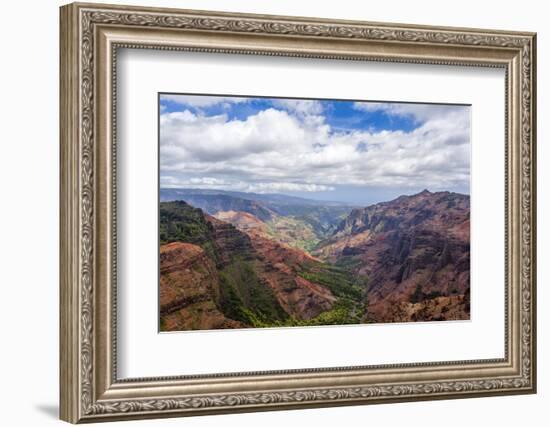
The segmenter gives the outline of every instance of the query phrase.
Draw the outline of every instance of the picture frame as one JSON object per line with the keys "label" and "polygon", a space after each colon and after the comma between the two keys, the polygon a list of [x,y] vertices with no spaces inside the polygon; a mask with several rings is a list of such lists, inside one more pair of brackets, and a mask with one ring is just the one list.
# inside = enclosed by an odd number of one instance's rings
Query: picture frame
{"label": "picture frame", "polygon": [[[289,409],[532,393],[536,392],[536,41],[535,33],[361,22],[78,3],[61,7],[60,118],[61,159],[60,240],[60,418],[71,423]],[[404,64],[436,64],[451,67],[490,67],[505,70],[505,84],[501,95],[505,99],[504,177],[504,255],[504,358],[400,363],[384,363],[380,365],[307,368],[196,375],[118,378],[117,346],[122,341],[117,326],[117,259],[121,249],[117,244],[117,164],[121,161],[117,148],[117,55],[121,49],[298,58]]]}

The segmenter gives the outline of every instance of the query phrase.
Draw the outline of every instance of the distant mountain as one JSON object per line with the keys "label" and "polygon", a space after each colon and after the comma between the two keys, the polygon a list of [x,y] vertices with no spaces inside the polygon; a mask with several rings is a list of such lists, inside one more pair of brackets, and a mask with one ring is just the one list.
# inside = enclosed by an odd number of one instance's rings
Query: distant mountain
{"label": "distant mountain", "polygon": [[235,213],[226,215],[240,224],[246,231],[240,230],[231,224],[211,216],[183,201],[160,203],[160,299],[161,331],[250,327],[358,323],[365,312],[362,300],[362,281],[357,282],[347,271],[325,264],[305,252],[283,244],[266,236],[261,220],[249,214]]}
{"label": "distant mountain", "polygon": [[251,214],[263,221],[267,221],[273,218],[277,214],[265,204],[249,199],[245,199],[225,194],[209,194],[187,193],[181,192],[175,200],[183,200],[195,207],[199,208],[211,215],[215,215],[219,212],[236,211],[246,212]]}
{"label": "distant mountain", "polygon": [[269,235],[269,228],[266,223],[255,216],[247,212],[237,211],[221,211],[216,214],[215,218],[233,225],[238,229],[245,232],[255,232],[266,237]]}
{"label": "distant mountain", "polygon": [[311,225],[304,221],[291,216],[276,216],[271,220],[264,222],[248,212],[236,211],[221,211],[214,215],[216,218],[232,224],[240,230],[248,233],[253,231],[257,234],[261,234],[265,238],[271,239],[283,244],[308,252],[317,245],[321,238],[315,231]]}
{"label": "distant mountain", "polygon": [[[286,229],[290,228],[301,234],[300,229],[308,229],[314,236],[296,247],[304,248],[311,248],[319,241],[330,235],[343,218],[349,214],[354,207],[337,202],[326,202],[277,194],[262,194],[214,190],[190,189],[162,189],[160,191],[160,202],[167,201],[183,200],[196,207],[200,208],[211,215],[229,211],[249,213],[272,226],[275,235],[277,229]],[[287,236],[283,241],[291,241]],[[285,217],[284,221],[281,217]]]}
{"label": "distant mountain", "polygon": [[231,191],[212,189],[178,188],[160,188],[160,201],[167,201],[182,200],[182,197],[187,197],[190,195],[224,195],[242,199],[258,201],[264,202],[268,204],[283,206],[349,206],[345,203],[334,201],[323,201],[304,198],[275,193],[259,193]]}
{"label": "distant mountain", "polygon": [[354,210],[339,224],[331,237],[320,243],[312,253],[317,256],[338,266],[346,268],[354,274],[368,278],[368,309],[366,317],[369,321],[382,322],[424,320],[469,319],[470,259],[470,199],[468,195],[446,192],[432,193],[426,190],[413,196],[402,196],[394,200]]}

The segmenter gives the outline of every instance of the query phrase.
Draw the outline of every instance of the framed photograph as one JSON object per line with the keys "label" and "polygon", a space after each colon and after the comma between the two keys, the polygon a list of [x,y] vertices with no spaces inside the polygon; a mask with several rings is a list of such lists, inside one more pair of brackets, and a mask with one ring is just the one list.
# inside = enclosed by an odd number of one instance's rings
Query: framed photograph
{"label": "framed photograph", "polygon": [[61,7],[61,241],[60,326],[61,418],[72,423],[221,413],[529,393],[536,392],[536,327],[535,34],[528,33],[88,4],[73,4]]}

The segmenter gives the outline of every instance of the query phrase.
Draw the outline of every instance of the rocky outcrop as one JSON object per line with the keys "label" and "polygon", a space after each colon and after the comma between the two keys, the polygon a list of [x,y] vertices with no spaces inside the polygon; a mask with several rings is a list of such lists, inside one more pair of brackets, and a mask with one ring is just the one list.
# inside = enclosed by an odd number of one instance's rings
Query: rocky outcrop
{"label": "rocky outcrop", "polygon": [[304,252],[269,238],[260,221],[250,214],[236,213],[221,216],[235,221],[241,230],[228,223],[212,217],[207,216],[207,220],[213,225],[215,241],[222,259],[226,265],[235,254],[239,254],[240,259],[253,262],[254,270],[261,284],[268,287],[274,294],[278,303],[288,315],[299,320],[308,320],[331,308],[336,299],[329,290],[322,286],[311,282],[303,278],[298,274],[305,263],[320,263],[316,259]]}
{"label": "rocky outcrop", "polygon": [[289,216],[283,216],[275,215],[271,220],[266,223],[249,213],[236,211],[223,211],[213,215],[218,219],[230,223],[245,233],[249,233],[253,232],[256,235],[275,240],[284,245],[305,251],[316,245],[320,240],[310,224],[302,220]]}
{"label": "rocky outcrop", "polygon": [[[249,227],[245,233],[231,224],[206,214],[182,201],[161,203],[161,227],[165,241],[170,242],[161,246],[161,305],[160,310],[163,330],[209,329],[232,327],[269,326],[282,324],[290,318],[298,321],[311,319],[332,308],[336,298],[328,288],[301,276],[303,271],[322,265],[320,261],[306,253],[266,237],[262,227]],[[248,224],[260,225],[260,221],[248,214],[234,213],[230,218],[241,217]],[[171,242],[174,238],[189,240]]]}
{"label": "rocky outcrop", "polygon": [[[470,260],[469,212],[469,196],[446,192],[432,193],[426,190],[414,196],[402,196],[392,201],[354,210],[338,227],[334,235],[314,252],[318,256],[336,263],[346,263],[356,274],[368,277],[368,305],[367,320],[377,322],[460,319],[469,317]],[[445,311],[436,308],[445,302]],[[469,303],[464,302],[467,294]]]}
{"label": "rocky outcrop", "polygon": [[219,329],[243,327],[241,323],[228,318],[218,309],[217,305],[220,297],[219,278],[216,266],[201,247],[193,244],[179,242],[175,242],[161,246],[160,251],[160,299],[161,331],[204,329]]}
{"label": "rocky outcrop", "polygon": [[369,307],[369,316],[379,322],[399,322],[422,321],[464,320],[470,319],[470,293],[468,289],[463,295],[458,295],[444,296],[426,299],[414,303],[403,299],[389,297],[383,304],[375,304]]}
{"label": "rocky outcrop", "polygon": [[239,231],[236,227],[229,223],[217,219],[208,215],[204,215],[205,219],[212,227],[212,241],[218,263],[221,268],[228,266],[237,258],[241,260],[250,261],[254,259],[252,244],[248,235]]}
{"label": "rocky outcrop", "polygon": [[259,261],[259,275],[273,291],[284,310],[291,316],[300,320],[306,320],[316,317],[321,313],[331,309],[336,299],[330,290],[323,286],[312,282],[300,276],[299,272],[303,270],[304,266],[311,268],[316,264],[322,264],[317,260],[306,253],[262,236],[251,229],[251,241]]}
{"label": "rocky outcrop", "polygon": [[[468,319],[470,311],[470,216],[469,197],[457,193],[424,191],[412,196],[402,196],[392,201],[352,210],[335,228],[331,237],[321,242],[311,253],[297,247],[297,242],[308,240],[310,235],[294,233],[299,229],[296,217],[283,217],[296,223],[277,223],[277,216],[266,222],[248,211],[230,209],[217,211],[215,217],[182,201],[162,202],[160,208],[161,270],[161,327],[166,330],[206,329],[319,324],[339,324],[365,322],[397,322]],[[227,208],[221,200],[218,207]]]}
{"label": "rocky outcrop", "polygon": [[257,233],[262,234],[267,236],[268,230],[267,224],[255,216],[247,212],[237,211],[229,210],[231,211],[222,211],[215,214],[214,217],[219,220],[233,225],[240,230],[246,232],[253,231]]}

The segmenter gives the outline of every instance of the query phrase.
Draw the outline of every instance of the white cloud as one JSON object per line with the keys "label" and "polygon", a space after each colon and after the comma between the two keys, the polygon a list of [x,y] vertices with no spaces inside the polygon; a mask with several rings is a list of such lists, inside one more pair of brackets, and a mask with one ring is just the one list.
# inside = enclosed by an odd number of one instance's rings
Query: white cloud
{"label": "white cloud", "polygon": [[195,95],[161,94],[161,101],[170,101],[178,104],[184,106],[199,108],[211,107],[215,105],[224,104],[222,105],[241,103],[247,102],[250,98],[240,97],[225,97],[217,96]]}
{"label": "white cloud", "polygon": [[[161,165],[162,185],[186,187],[217,188],[261,192],[300,191],[330,191],[341,185],[413,188],[446,189],[462,186],[468,188],[470,165],[469,109],[464,107],[442,109],[437,106],[423,106],[414,110],[415,118],[425,117],[417,128],[409,132],[384,130],[379,132],[364,130],[335,132],[317,112],[294,114],[288,109],[283,111],[271,108],[258,112],[244,120],[230,120],[224,115],[206,117],[187,111],[161,114]],[[434,109],[434,114],[428,114],[430,108]]]}
{"label": "white cloud", "polygon": [[312,141],[323,141],[327,139],[329,131],[328,126],[318,120],[308,121],[302,121],[286,112],[270,108],[259,112],[255,115],[249,116],[245,121],[237,120],[228,121],[227,115],[208,116],[208,117],[196,115],[189,111],[167,113],[161,116],[161,146],[162,158],[168,164],[183,160],[190,161],[213,162],[276,151],[293,151],[300,148],[305,149],[310,149]]}
{"label": "white cloud", "polygon": [[297,183],[287,182],[259,182],[261,183],[249,184],[247,186],[247,191],[259,193],[271,193],[275,192],[296,191],[307,192],[330,191],[334,191],[334,187],[330,186],[314,184]]}
{"label": "white cloud", "polygon": [[186,179],[180,179],[176,177],[168,175],[164,175],[160,177],[161,181],[161,185],[164,187],[176,187],[189,186],[208,187],[225,186],[230,185],[225,180],[217,178],[209,177],[197,177]]}
{"label": "white cloud", "polygon": [[330,186],[314,184],[286,182],[259,182],[253,183],[236,180],[227,180],[211,177],[182,179],[171,175],[165,175],[161,177],[161,186],[164,188],[180,188],[189,187],[207,189],[223,189],[237,191],[242,191],[260,193],[271,193],[295,191],[306,192],[335,191],[334,187]]}
{"label": "white cloud", "polygon": [[422,122],[430,121],[453,115],[460,115],[469,114],[468,109],[463,106],[440,104],[399,103],[359,102],[354,102],[354,108],[358,110],[372,112],[381,111],[392,116],[411,117],[417,121]]}
{"label": "white cloud", "polygon": [[320,115],[323,111],[323,107],[321,102],[314,100],[285,99],[273,99],[273,106],[285,109],[292,113],[300,115]]}

